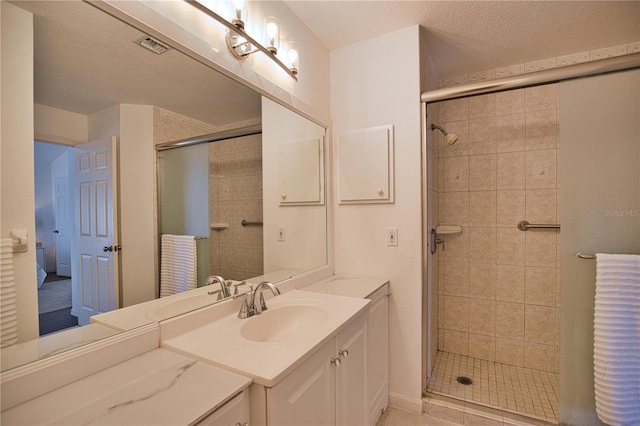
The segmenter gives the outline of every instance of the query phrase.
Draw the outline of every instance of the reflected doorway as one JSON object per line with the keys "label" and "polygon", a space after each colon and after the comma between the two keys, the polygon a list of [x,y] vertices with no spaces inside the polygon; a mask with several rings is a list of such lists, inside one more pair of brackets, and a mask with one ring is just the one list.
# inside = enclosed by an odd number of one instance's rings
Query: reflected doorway
{"label": "reflected doorway", "polygon": [[39,327],[41,336],[78,325],[77,317],[72,314],[71,245],[74,236],[73,217],[73,208],[71,200],[69,167],[73,164],[73,148],[63,145],[35,141],[34,146],[34,180],[36,231],[36,247]]}

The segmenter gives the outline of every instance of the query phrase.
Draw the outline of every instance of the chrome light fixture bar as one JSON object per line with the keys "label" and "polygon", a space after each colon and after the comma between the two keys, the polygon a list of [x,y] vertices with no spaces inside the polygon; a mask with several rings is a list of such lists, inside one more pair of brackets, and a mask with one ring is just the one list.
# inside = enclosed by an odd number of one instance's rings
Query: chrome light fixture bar
{"label": "chrome light fixture bar", "polygon": [[196,0],[183,0],[195,8],[204,13],[226,27],[227,30],[226,41],[230,51],[236,58],[241,59],[245,58],[251,54],[259,51],[262,52],[279,66],[290,76],[295,80],[298,81],[297,75],[298,71],[297,64],[291,69],[286,65],[271,51],[263,46],[246,32],[243,25],[235,25],[200,3]]}

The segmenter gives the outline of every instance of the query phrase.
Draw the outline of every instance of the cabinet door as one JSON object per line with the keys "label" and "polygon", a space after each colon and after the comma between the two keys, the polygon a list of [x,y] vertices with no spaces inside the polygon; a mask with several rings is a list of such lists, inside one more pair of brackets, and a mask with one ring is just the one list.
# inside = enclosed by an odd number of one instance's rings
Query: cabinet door
{"label": "cabinet door", "polygon": [[389,366],[388,343],[388,289],[386,284],[384,287],[374,293],[371,298],[371,303],[369,309],[369,316],[367,328],[368,360],[368,375],[367,392],[369,420],[367,424],[372,426],[376,424],[383,411],[388,406],[388,388]]}
{"label": "cabinet door", "polygon": [[267,389],[267,424],[280,426],[289,425],[295,426],[308,425],[320,425],[324,426],[334,424],[335,418],[335,388],[334,367],[331,361],[334,351],[334,344],[333,340],[321,348],[308,360],[298,367],[284,379],[272,388]]}
{"label": "cabinet door", "polygon": [[336,336],[335,341],[336,346],[335,355],[341,360],[340,365],[335,367],[336,379],[336,425],[365,425],[368,419],[367,388],[367,335],[366,331],[367,313],[364,313]]}
{"label": "cabinet door", "polygon": [[198,423],[197,426],[228,426],[245,425],[249,424],[249,397],[247,389],[237,395],[218,409]]}

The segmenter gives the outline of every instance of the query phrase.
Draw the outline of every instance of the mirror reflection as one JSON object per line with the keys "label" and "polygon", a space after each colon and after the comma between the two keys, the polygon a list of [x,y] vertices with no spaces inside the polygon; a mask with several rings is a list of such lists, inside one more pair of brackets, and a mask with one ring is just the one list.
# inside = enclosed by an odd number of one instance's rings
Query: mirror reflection
{"label": "mirror reflection", "polygon": [[[161,42],[83,2],[49,2],[21,1],[13,4],[34,14],[34,99],[36,147],[36,231],[39,277],[33,291],[42,292],[66,281],[65,298],[71,293],[72,304],[55,305],[52,312],[38,312],[42,338],[1,349],[3,370],[134,327],[173,316],[218,301],[217,286],[203,287],[210,275],[218,275],[231,282],[233,290],[246,291],[238,284],[266,279],[275,282],[326,264],[326,209],[324,203],[324,129],[172,48],[158,55]],[[81,250],[83,196],[82,189],[82,157],[96,140],[111,146],[113,135],[120,158],[110,152],[104,159],[119,167],[114,192],[99,193],[111,200],[104,204],[111,209],[118,223],[104,222],[114,233],[95,239],[96,253],[90,256]],[[292,166],[280,153],[279,145],[316,139],[319,174],[316,190],[323,194],[319,201],[286,204],[283,200],[283,179],[278,167],[287,163],[287,176],[301,164]],[[159,299],[162,263],[162,234],[195,236],[198,273],[194,290]],[[248,127],[259,128],[260,134],[155,152],[154,146],[207,135],[218,135]],[[72,326],[75,318],[79,326],[61,333],[43,325],[43,317],[53,312],[62,313]],[[85,258],[106,269],[97,268],[96,279],[90,279],[81,260]],[[178,170],[167,165],[170,156],[184,156]],[[200,213],[201,228],[186,227],[194,213]],[[163,195],[168,182],[182,185],[174,195]],[[193,179],[208,190],[197,195]],[[68,201],[55,192],[66,185]],[[187,149],[204,149],[199,155],[187,154]],[[42,294],[41,300],[51,301],[52,296]]]}

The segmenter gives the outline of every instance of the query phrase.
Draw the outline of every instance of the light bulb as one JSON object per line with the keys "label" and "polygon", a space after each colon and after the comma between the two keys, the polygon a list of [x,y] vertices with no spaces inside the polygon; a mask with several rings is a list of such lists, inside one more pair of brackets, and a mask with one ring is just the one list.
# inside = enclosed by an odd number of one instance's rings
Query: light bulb
{"label": "light bulb", "polygon": [[232,0],[234,10],[233,17],[231,21],[236,27],[240,29],[244,29],[244,22],[247,18],[246,8],[244,0]]}
{"label": "light bulb", "polygon": [[278,51],[280,39],[280,31],[279,22],[277,18],[273,17],[267,17],[264,21],[265,42],[267,50],[268,50],[275,55]]}
{"label": "light bulb", "polygon": [[288,47],[287,56],[289,64],[289,67],[293,74],[296,75],[299,69],[299,54],[298,47],[297,43],[293,42],[289,42]]}

